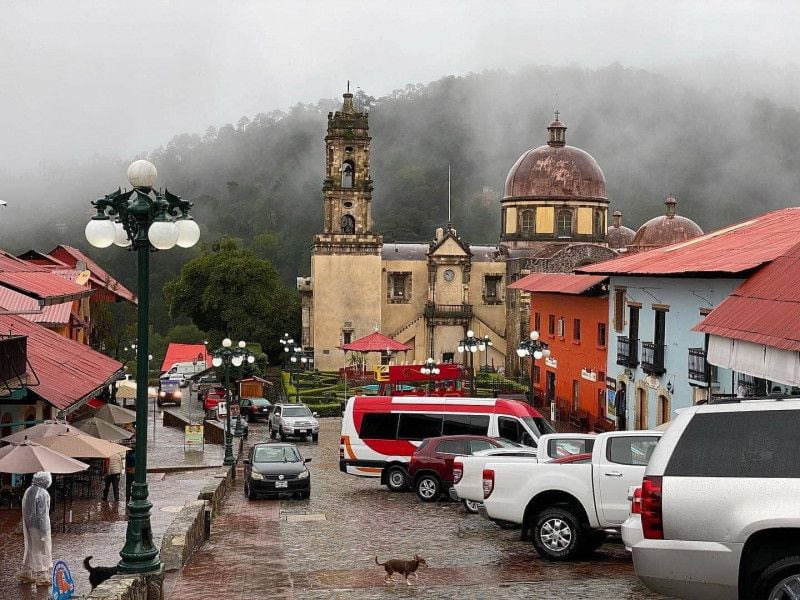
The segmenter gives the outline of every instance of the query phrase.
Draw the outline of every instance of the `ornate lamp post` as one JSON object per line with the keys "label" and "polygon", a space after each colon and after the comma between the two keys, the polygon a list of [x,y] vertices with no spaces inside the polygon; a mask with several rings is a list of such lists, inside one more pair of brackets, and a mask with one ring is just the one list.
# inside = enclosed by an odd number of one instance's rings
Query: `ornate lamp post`
{"label": "ornate lamp post", "polygon": [[229,377],[230,366],[239,367],[246,361],[251,364],[255,361],[255,357],[246,348],[246,343],[243,341],[239,341],[237,347],[232,347],[232,342],[230,338],[225,338],[222,342],[222,347],[212,351],[213,358],[212,365],[217,368],[224,365],[224,386],[226,390],[226,400],[227,404],[226,417],[225,451],[223,464],[226,466],[234,465],[235,461],[232,448],[232,442],[233,434],[231,430],[230,409],[232,398],[232,392],[230,388],[230,375]]}
{"label": "ornate lamp post", "polygon": [[540,340],[540,335],[538,331],[532,331],[529,336],[530,339],[526,339],[522,340],[516,352],[521,359],[527,356],[531,356],[531,363],[529,383],[529,392],[531,405],[535,405],[534,388],[534,383],[535,361],[544,357],[549,357],[551,353],[548,345]]}
{"label": "ornate lamp post", "polygon": [[424,375],[428,375],[428,393],[430,396],[432,389],[432,380],[434,375],[438,375],[440,373],[440,369],[433,358],[429,357],[419,371]]}
{"label": "ornate lamp post", "polygon": [[485,335],[482,340],[483,344],[483,348],[480,347],[481,351],[485,351],[484,360],[485,360],[484,365],[484,372],[488,372],[488,365],[489,347],[494,346],[488,335]]}
{"label": "ornate lamp post", "polygon": [[465,338],[459,341],[457,348],[458,352],[461,353],[468,352],[468,366],[470,377],[471,394],[475,397],[476,393],[474,370],[474,353],[478,351],[484,351],[486,348],[484,339],[475,337],[473,330],[468,330]]}
{"label": "ornate lamp post", "polygon": [[294,374],[294,381],[296,396],[296,402],[300,403],[299,388],[299,369],[309,361],[303,350],[300,346],[296,346],[292,349],[292,353],[290,357],[290,361],[292,364],[292,369],[290,372],[290,381],[293,374]]}
{"label": "ornate lamp post", "polygon": [[135,467],[125,545],[121,551],[120,572],[139,573],[158,570],[161,565],[158,551],[153,543],[150,519],[151,505],[146,478],[147,454],[148,378],[149,316],[149,261],[151,251],[170,249],[176,245],[185,248],[193,247],[201,237],[199,227],[189,214],[193,204],[169,192],[166,188],[162,191],[154,189],[158,172],[153,164],[144,160],[137,160],[128,167],[127,176],[132,188],[129,192],[120,189],[92,202],[96,212],[84,230],[89,244],[99,248],[107,248],[113,244],[135,251],[137,255],[138,286],[137,345],[140,351],[136,351],[137,369]]}

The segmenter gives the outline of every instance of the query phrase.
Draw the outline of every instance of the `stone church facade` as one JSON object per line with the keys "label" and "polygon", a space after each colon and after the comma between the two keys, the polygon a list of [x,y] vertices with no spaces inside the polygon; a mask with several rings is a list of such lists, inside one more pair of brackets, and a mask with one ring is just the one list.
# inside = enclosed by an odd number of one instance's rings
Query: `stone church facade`
{"label": "stone church facade", "polygon": [[[438,228],[430,243],[384,243],[381,236],[372,232],[371,205],[373,186],[370,170],[370,143],[368,115],[355,109],[352,94],[346,92],[341,110],[328,114],[328,133],[326,137],[326,176],[323,188],[324,231],[314,237],[310,277],[298,277],[302,314],[302,346],[314,355],[315,366],[321,370],[335,370],[345,365],[345,357],[339,346],[377,330],[412,348],[392,362],[420,363],[430,356],[439,362],[463,362],[455,347],[470,329],[479,337],[488,336],[493,344],[473,358],[476,369],[485,364],[514,373],[521,368],[515,351],[528,326],[529,300],[526,294],[507,289],[508,284],[531,272],[571,272],[574,268],[617,256],[606,244],[608,202],[602,170],[588,153],[565,144],[565,127],[557,118],[548,128],[548,143],[524,153],[510,171],[501,203],[502,222],[499,245],[472,245],[460,238],[452,226]],[[379,364],[379,356],[370,354],[368,365]]]}

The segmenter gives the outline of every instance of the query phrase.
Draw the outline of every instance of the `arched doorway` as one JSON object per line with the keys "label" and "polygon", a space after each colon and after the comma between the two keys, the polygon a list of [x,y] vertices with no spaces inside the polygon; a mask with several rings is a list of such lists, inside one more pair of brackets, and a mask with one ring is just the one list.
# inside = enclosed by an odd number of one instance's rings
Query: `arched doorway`
{"label": "arched doorway", "polygon": [[658,409],[657,420],[656,424],[657,426],[667,422],[670,420],[670,399],[664,395],[660,393],[658,400]]}
{"label": "arched doorway", "polygon": [[635,418],[635,428],[640,430],[643,429],[647,429],[648,425],[647,412],[647,391],[643,388],[639,387],[636,391]]}

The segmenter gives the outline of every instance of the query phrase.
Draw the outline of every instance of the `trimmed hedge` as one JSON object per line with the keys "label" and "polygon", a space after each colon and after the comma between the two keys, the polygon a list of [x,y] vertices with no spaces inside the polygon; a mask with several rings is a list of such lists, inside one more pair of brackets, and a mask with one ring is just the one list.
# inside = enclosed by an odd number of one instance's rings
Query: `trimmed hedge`
{"label": "trimmed hedge", "polygon": [[336,402],[337,403],[314,404],[306,402],[305,403],[312,412],[317,412],[320,417],[342,417],[342,408],[340,403]]}

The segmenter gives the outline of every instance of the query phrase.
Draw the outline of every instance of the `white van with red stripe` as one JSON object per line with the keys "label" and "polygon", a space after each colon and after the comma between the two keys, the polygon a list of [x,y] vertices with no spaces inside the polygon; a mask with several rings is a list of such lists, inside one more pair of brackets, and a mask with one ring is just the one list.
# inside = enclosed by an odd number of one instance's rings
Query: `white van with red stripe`
{"label": "white van with red stripe", "polygon": [[381,478],[381,482],[395,492],[406,488],[407,467],[411,455],[417,448],[423,439],[445,435],[481,435],[501,438],[535,447],[539,436],[555,432],[550,423],[531,406],[521,401],[498,398],[390,396],[355,396],[348,399],[343,416],[340,444],[340,471],[348,474]]}

